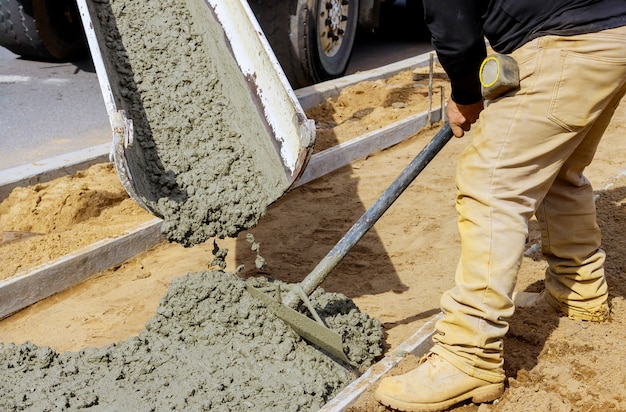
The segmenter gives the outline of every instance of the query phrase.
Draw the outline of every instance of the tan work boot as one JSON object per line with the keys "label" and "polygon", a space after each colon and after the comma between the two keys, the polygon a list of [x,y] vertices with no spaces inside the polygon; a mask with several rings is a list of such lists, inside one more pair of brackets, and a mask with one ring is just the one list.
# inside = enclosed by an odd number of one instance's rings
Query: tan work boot
{"label": "tan work boot", "polygon": [[493,383],[467,375],[437,354],[431,353],[420,361],[420,365],[412,371],[402,375],[384,378],[379,385],[375,392],[375,398],[384,405],[402,411],[442,411],[458,403],[471,398],[473,402],[477,403],[493,401],[501,396],[504,391],[504,383]]}
{"label": "tan work boot", "polygon": [[534,292],[513,292],[513,299],[516,307],[522,307],[526,308],[535,307],[551,307],[558,313],[573,319],[584,321],[602,322],[610,320],[610,309],[608,303],[604,302],[597,308],[590,309],[569,305],[568,303],[559,301],[544,290],[538,293]]}

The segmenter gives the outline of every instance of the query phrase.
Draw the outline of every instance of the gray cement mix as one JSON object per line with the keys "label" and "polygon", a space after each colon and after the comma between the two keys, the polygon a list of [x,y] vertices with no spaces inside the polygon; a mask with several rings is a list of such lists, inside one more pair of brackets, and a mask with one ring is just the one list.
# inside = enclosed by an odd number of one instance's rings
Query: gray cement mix
{"label": "gray cement mix", "polygon": [[[247,291],[245,281],[232,274],[221,271],[207,271],[176,278],[161,301],[157,312],[137,336],[105,347],[62,353],[30,343],[0,345],[0,411],[42,411],[86,409],[96,411],[219,410],[240,411],[314,411],[319,409],[357,376],[357,372],[340,364],[305,342]],[[379,322],[358,311],[352,302],[343,295],[327,293],[319,289],[312,296],[312,302],[335,330],[343,330],[349,358],[366,367],[381,353],[382,328]],[[260,278],[252,280],[258,286],[268,285],[270,280]]]}
{"label": "gray cement mix", "polygon": [[[164,219],[163,230],[169,240],[188,246],[216,237],[228,237],[255,225],[270,203],[282,195],[287,187],[282,165],[257,114],[252,113],[249,93],[231,58],[209,10],[202,0],[95,0],[89,4],[95,11],[94,27],[99,31],[102,52],[117,107],[134,123],[135,139],[141,150],[130,169],[151,209]],[[357,376],[357,371],[339,363],[306,342],[247,292],[244,281],[233,274],[217,271],[186,275],[173,281],[157,312],[136,337],[104,347],[62,353],[30,343],[0,344],[0,410],[50,411],[55,410],[151,411],[163,410],[296,411],[317,410]],[[342,336],[346,355],[363,370],[382,353],[383,332],[380,322],[360,312],[353,302],[342,295],[326,293],[318,288],[310,299],[330,327]],[[260,285],[267,280],[251,279]]]}
{"label": "gray cement mix", "polygon": [[92,5],[96,15],[92,17],[117,108],[133,121],[134,138],[138,145],[137,156],[129,156],[131,174],[136,182],[139,193],[151,211],[164,220],[162,229],[167,239],[189,247],[213,237],[229,237],[255,225],[264,214],[267,207],[287,190],[289,184],[282,164],[246,80],[229,51],[221,27],[215,20],[211,10],[202,0],[131,1],[127,0],[95,0]]}

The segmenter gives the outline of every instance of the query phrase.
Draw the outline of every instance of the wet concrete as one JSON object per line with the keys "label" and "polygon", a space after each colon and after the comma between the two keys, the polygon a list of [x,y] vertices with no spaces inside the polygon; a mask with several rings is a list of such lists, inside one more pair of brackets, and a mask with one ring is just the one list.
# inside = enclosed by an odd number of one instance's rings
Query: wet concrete
{"label": "wet concrete", "polygon": [[[29,343],[0,345],[0,410],[123,410],[144,411],[157,410],[312,411],[319,409],[357,376],[356,371],[336,362],[303,340],[247,292],[244,281],[233,274],[214,271],[190,274],[174,280],[167,294],[163,297],[156,314],[139,334],[124,341],[104,347],[61,353]],[[333,328],[343,333],[350,358],[366,368],[381,352],[382,326],[362,313],[344,295],[325,293],[319,289],[312,295],[312,302]],[[254,279],[258,286],[268,283],[266,279]]]}
{"label": "wet concrete", "polygon": [[117,108],[126,112],[126,116],[133,121],[135,138],[140,150],[129,166],[141,195],[154,213],[164,219],[163,232],[169,240],[188,246],[200,243],[212,237],[229,237],[255,225],[265,212],[267,206],[281,196],[289,185],[280,159],[246,83],[227,47],[220,25],[216,23],[209,7],[201,0],[180,0],[158,1],[95,0],[92,7],[96,10],[96,30],[102,42],[100,49],[103,55]]}

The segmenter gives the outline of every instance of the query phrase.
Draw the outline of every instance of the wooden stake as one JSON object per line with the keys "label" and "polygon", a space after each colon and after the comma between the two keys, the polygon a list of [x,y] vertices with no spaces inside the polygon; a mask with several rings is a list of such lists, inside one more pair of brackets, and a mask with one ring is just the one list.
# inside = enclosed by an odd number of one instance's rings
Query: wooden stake
{"label": "wooden stake", "polygon": [[440,95],[441,99],[440,106],[440,118],[443,122],[447,121],[445,109],[446,105],[445,88],[445,86],[441,85],[440,88]]}
{"label": "wooden stake", "polygon": [[433,62],[434,58],[432,52],[429,56],[429,73],[428,96],[428,110],[427,125],[430,127],[432,123],[432,108],[433,86]]}

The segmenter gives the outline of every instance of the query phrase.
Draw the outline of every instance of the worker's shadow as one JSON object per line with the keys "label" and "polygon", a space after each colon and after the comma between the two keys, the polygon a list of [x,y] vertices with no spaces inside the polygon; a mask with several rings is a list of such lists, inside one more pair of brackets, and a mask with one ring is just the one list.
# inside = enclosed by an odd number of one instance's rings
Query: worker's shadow
{"label": "worker's shadow", "polygon": [[[362,203],[357,190],[359,183],[352,166],[348,165],[324,176],[291,190],[269,207],[266,214],[255,227],[239,235],[235,253],[237,265],[244,264],[246,268],[239,274],[243,277],[260,276],[274,277],[289,283],[300,282],[308,275],[370,206]],[[374,225],[331,272],[321,285],[326,291],[343,293],[350,298],[366,295],[373,295],[389,291],[400,292],[408,290],[398,276],[389,256],[389,252],[378,235]],[[338,144],[334,129],[333,113],[330,104],[327,111],[317,110],[314,115],[307,109],[307,117],[316,120],[316,135],[315,154]],[[268,265],[260,270],[254,266],[257,251],[252,251],[250,242],[245,238],[249,232],[259,244],[258,252],[265,260]],[[369,110],[361,109],[353,113],[354,120]],[[382,193],[384,188],[376,188]]]}
{"label": "worker's shadow", "polygon": [[[507,376],[517,378],[520,371],[531,371],[536,365],[540,353],[545,350],[546,343],[551,334],[558,326],[560,321],[555,312],[548,308],[518,308],[510,321],[510,329],[505,338],[504,346],[505,350],[505,367]],[[602,231],[602,247],[606,253],[605,271],[609,288],[609,302],[619,296],[626,297],[626,256],[623,252],[626,247],[626,237],[623,229],[626,225],[626,187],[622,186],[606,190],[597,191],[598,198],[596,204],[599,225]],[[543,280],[539,280],[526,288],[527,292],[540,292],[543,288]],[[530,238],[538,238],[539,229],[536,221],[532,221]],[[543,260],[540,252],[536,251],[530,257],[536,260]],[[543,279],[543,274],[538,274],[538,278]]]}

